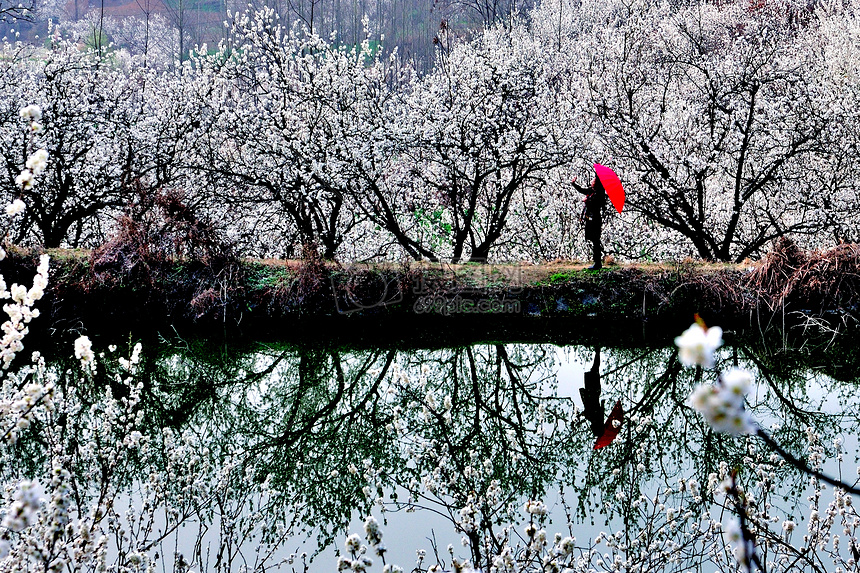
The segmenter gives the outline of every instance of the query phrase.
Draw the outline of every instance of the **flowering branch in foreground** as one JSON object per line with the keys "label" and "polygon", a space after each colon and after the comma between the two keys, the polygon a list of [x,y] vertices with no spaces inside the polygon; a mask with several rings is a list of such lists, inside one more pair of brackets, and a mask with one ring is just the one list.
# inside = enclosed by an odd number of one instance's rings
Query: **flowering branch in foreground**
{"label": "flowering branch in foreground", "polygon": [[[714,430],[735,435],[756,435],[794,467],[827,483],[843,489],[847,492],[860,495],[860,489],[854,486],[828,476],[814,469],[779,446],[752,418],[744,406],[746,396],[753,388],[753,374],[743,368],[731,368],[718,373],[718,380],[716,385],[703,384],[695,388],[689,398],[689,404],[702,415]],[[722,330],[717,327],[706,328],[698,318],[696,323],[674,340],[679,349],[679,358],[685,366],[700,366],[710,369],[714,364],[714,351],[722,345]]]}
{"label": "flowering branch in foreground", "polygon": [[[725,371],[718,371],[716,385],[702,384],[695,388],[689,398],[689,404],[704,417],[713,430],[734,435],[756,435],[792,466],[805,473],[853,494],[860,494],[860,489],[824,474],[813,468],[778,445],[753,419],[744,406],[746,395],[752,390],[754,376],[747,370],[740,368],[732,368]],[[699,366],[712,369],[715,363],[714,351],[722,345],[722,330],[717,327],[707,328],[697,315],[695,324],[674,340],[679,349],[679,360],[686,366]],[[755,552],[755,538],[746,525],[745,520],[746,511],[743,505],[743,497],[735,483],[734,473],[727,492],[735,497],[738,519],[727,524],[725,530],[727,541],[735,545],[735,556],[743,571],[750,571],[754,563],[761,571],[765,570]]]}

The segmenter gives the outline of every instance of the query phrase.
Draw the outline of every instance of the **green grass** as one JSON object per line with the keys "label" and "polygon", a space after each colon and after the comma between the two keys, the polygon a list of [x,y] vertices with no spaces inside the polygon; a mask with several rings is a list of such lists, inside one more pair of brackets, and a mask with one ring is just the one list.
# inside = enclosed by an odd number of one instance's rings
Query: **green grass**
{"label": "green grass", "polygon": [[270,265],[254,262],[248,263],[248,274],[247,283],[250,288],[255,289],[260,289],[277,288],[290,283],[295,276],[295,272],[287,267],[281,266]]}

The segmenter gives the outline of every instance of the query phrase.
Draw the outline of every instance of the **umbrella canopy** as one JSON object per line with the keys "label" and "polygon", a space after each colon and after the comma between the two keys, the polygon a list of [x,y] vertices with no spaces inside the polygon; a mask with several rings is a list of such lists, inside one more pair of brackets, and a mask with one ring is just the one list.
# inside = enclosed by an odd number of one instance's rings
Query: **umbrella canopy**
{"label": "umbrella canopy", "polygon": [[623,408],[619,399],[615,405],[609,417],[606,421],[602,435],[597,440],[593,448],[595,450],[603,448],[613,442],[619,433],[623,419]]}
{"label": "umbrella canopy", "polygon": [[625,200],[625,193],[619,178],[613,170],[595,162],[594,166],[595,172],[603,186],[610,200],[617,211],[621,214]]}

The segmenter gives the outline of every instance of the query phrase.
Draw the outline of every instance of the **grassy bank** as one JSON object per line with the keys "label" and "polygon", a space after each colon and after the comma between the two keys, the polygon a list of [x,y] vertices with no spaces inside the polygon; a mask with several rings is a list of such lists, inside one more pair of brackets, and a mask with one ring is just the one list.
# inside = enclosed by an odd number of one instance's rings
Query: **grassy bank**
{"label": "grassy bank", "polygon": [[[599,271],[586,270],[585,264],[563,261],[542,265],[520,264],[341,264],[319,261],[234,260],[154,261],[101,260],[84,251],[51,251],[52,266],[49,290],[41,305],[40,329],[150,332],[168,329],[253,336],[302,337],[318,330],[320,335],[361,337],[364,330],[376,331],[368,337],[390,336],[401,340],[433,330],[443,339],[485,333],[496,340],[549,332],[549,338],[568,338],[577,333],[641,324],[656,331],[674,331],[698,313],[708,322],[733,328],[789,322],[850,322],[857,315],[860,280],[858,246],[844,245],[823,253],[800,253],[788,242],[778,245],[762,262],[740,265],[694,262],[651,264],[612,264]],[[36,253],[13,251],[0,265],[7,282],[30,283],[36,264]]]}

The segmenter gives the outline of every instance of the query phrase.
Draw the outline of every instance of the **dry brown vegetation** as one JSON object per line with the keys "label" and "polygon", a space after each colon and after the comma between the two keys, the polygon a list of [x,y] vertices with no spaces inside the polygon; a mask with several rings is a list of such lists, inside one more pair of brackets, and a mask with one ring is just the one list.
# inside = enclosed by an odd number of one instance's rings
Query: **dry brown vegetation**
{"label": "dry brown vegetation", "polygon": [[832,311],[856,315],[860,298],[860,244],[842,244],[826,250],[803,252],[789,239],[784,238],[777,242],[769,254],[755,268],[749,278],[747,286],[757,294],[760,301],[773,311],[782,308],[802,309],[814,314]]}

